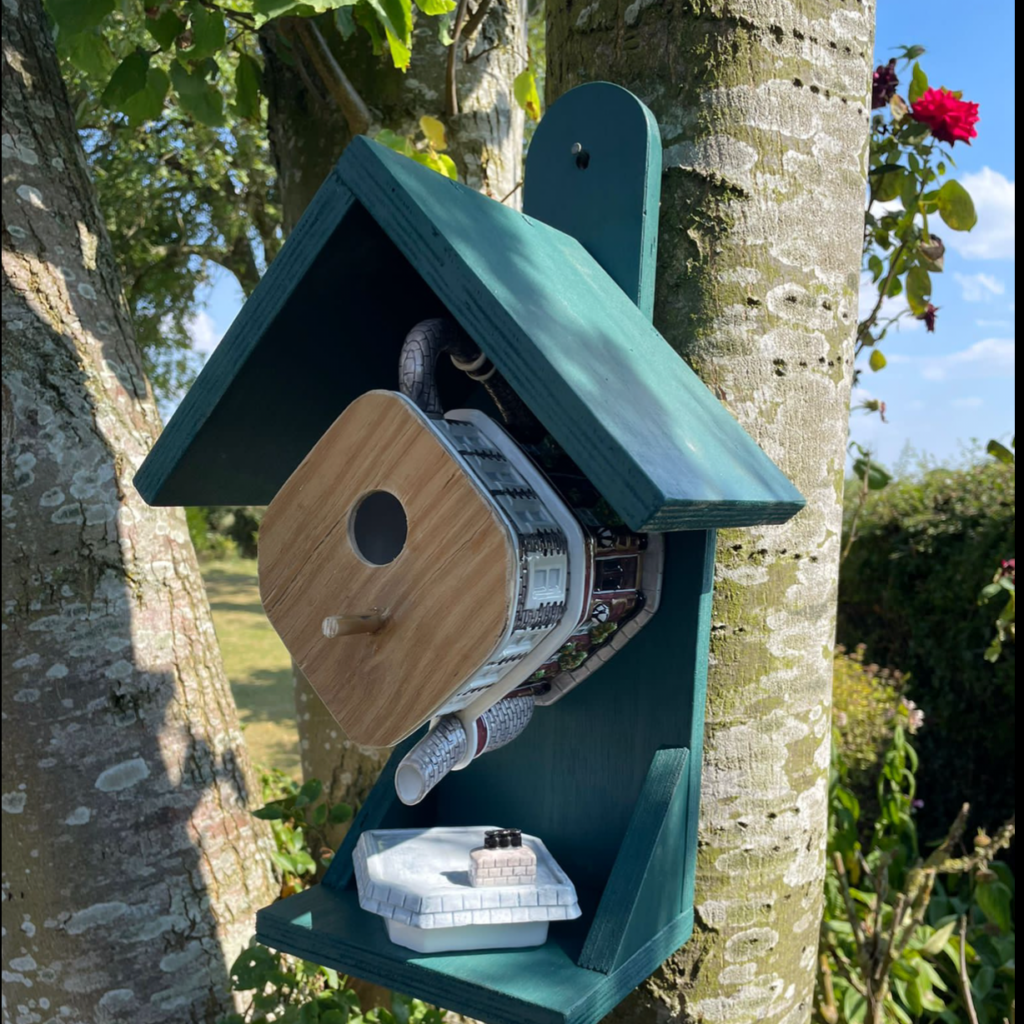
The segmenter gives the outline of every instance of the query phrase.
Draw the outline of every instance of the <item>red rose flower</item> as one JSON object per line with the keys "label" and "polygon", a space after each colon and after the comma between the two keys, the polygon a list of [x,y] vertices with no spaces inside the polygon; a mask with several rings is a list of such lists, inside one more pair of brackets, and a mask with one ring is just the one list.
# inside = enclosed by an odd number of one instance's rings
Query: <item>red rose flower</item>
{"label": "red rose flower", "polygon": [[970,140],[978,135],[974,125],[979,121],[978,104],[964,101],[946,89],[929,89],[911,106],[912,115],[918,122],[926,124],[937,139],[950,144],[960,141],[970,144]]}

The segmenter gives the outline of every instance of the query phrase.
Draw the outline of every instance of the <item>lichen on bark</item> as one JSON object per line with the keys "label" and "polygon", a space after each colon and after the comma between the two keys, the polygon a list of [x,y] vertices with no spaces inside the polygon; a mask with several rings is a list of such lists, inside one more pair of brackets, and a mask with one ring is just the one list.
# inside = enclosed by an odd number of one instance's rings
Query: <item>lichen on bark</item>
{"label": "lichen on bark", "polygon": [[551,5],[548,17],[548,101],[585,80],[612,80],[630,89],[650,106],[662,128],[664,164],[655,324],[803,493],[808,505],[790,524],[720,534],[709,680],[694,938],[608,1019],[639,1021],[796,1022],[809,1019],[823,884],[831,679],[843,479],[862,230],[874,3],[813,0],[597,0]]}
{"label": "lichen on bark", "polygon": [[147,508],[132,485],[132,476],[159,431],[159,420],[132,335],[129,318],[56,61],[50,29],[39,0],[3,0],[3,168],[3,957],[5,998],[24,1021],[210,1021],[233,1008],[227,967],[252,935],[254,910],[275,897],[268,831],[248,813],[252,776],[182,510]]}

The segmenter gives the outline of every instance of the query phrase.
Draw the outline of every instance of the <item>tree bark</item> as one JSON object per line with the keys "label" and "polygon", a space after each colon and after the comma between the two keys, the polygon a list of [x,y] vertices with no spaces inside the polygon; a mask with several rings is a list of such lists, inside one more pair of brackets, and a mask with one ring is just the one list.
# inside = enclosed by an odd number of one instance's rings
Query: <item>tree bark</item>
{"label": "tree bark", "polygon": [[133,474],[160,430],[159,420],[133,338],[129,316],[57,64],[50,28],[39,0],[4,0],[3,39],[3,605],[3,960],[6,1001],[19,1007],[18,1019],[111,1022],[214,1021],[233,1007],[227,968],[252,935],[254,909],[275,896],[267,829],[247,812],[253,781],[183,511],[147,508],[132,486]]}
{"label": "tree bark", "polygon": [[712,0],[708,3],[613,0],[587,4],[564,1],[548,7],[547,100],[587,80],[606,79],[628,87],[653,109],[663,132],[664,167],[655,322],[661,331],[805,494],[808,507],[786,526],[724,532],[720,541],[713,619],[695,933],[689,944],[608,1018],[626,1021],[799,1022],[810,1017],[825,864],[831,685],[843,478],[862,233],[874,4],[812,0]]}
{"label": "tree bark", "polygon": [[[407,137],[419,134],[419,118],[425,114],[442,120],[446,128],[449,154],[456,163],[461,181],[499,200],[510,194],[521,179],[524,115],[512,96],[512,79],[526,67],[525,0],[493,0],[479,29],[460,41],[457,78],[460,113],[449,118],[444,113],[447,49],[437,37],[438,19],[421,17],[415,29],[411,67],[405,74],[391,66],[390,58],[374,56],[367,36],[361,31],[345,42],[335,32],[324,29],[324,34],[344,73],[371,109],[371,136],[384,127]],[[343,114],[332,101],[327,87],[300,45],[288,18],[265,27],[260,38],[266,62],[265,87],[269,98],[268,123],[282,205],[285,233],[289,232],[353,136]]]}
{"label": "tree bark", "polygon": [[[405,75],[391,66],[388,58],[375,57],[364,34],[343,43],[332,35],[329,40],[344,72],[371,107],[375,130],[384,127],[409,136],[419,132],[418,118],[426,113],[445,122],[449,153],[458,167],[460,180],[500,200],[513,192],[521,180],[524,118],[512,95],[512,80],[525,66],[525,4],[517,0],[494,0],[477,32],[459,43],[458,86],[460,114],[446,120],[443,111],[447,49],[437,40],[437,19],[422,18],[416,29],[411,68]],[[311,63],[289,57],[290,63],[281,60],[281,37],[268,28],[261,37],[267,62],[268,119],[279,182],[286,231],[290,231],[352,136],[344,117],[331,102]],[[322,779],[332,801],[345,800],[358,806],[367,797],[390,751],[360,747],[347,740],[301,673],[295,669],[295,697],[304,777]],[[339,841],[344,832],[340,828],[334,838]]]}

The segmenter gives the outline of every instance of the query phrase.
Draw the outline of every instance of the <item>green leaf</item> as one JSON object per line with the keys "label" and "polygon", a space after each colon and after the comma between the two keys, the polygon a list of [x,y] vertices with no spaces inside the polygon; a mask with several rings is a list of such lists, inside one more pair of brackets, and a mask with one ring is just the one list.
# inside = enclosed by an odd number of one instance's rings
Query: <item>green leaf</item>
{"label": "green leaf", "polygon": [[385,31],[385,36],[389,44],[393,65],[403,71],[408,67],[411,53],[412,11],[411,0],[366,0]]}
{"label": "green leaf", "polygon": [[976,890],[976,901],[988,920],[1004,932],[1010,931],[1012,925],[1011,907],[1012,895],[1008,887],[1000,881],[979,883]]}
{"label": "green leaf", "polygon": [[314,802],[319,798],[323,791],[323,783],[318,779],[309,779],[301,787],[295,802],[295,807],[303,807]]}
{"label": "green leaf", "polygon": [[873,284],[878,281],[884,271],[884,264],[878,255],[872,253],[867,262],[868,268],[872,274]]}
{"label": "green leaf", "polygon": [[352,9],[354,21],[370,35],[374,55],[378,56],[383,53],[384,37],[381,32],[380,24],[374,12],[367,3],[360,3]]}
{"label": "green leaf", "polygon": [[336,10],[334,17],[335,24],[343,40],[348,40],[354,33],[356,28],[356,24],[351,6],[345,6]]}
{"label": "green leaf", "polygon": [[313,823],[318,826],[322,826],[326,822],[327,816],[327,806],[322,803],[314,807],[313,812]]}
{"label": "green leaf", "polygon": [[259,28],[268,21],[292,11],[301,5],[301,0],[255,0],[253,7],[255,18],[255,27]]}
{"label": "green leaf", "polygon": [[157,17],[145,17],[145,28],[162,49],[166,50],[173,46],[174,42],[185,29],[185,25],[172,8],[164,9]]}
{"label": "green leaf", "polygon": [[219,10],[210,10],[197,2],[192,2],[188,8],[190,16],[191,45],[181,51],[181,55],[190,61],[198,61],[215,55],[224,47],[226,39],[225,20]]}
{"label": "green leaf", "polygon": [[866,476],[869,490],[881,490],[890,483],[892,479],[891,475],[875,462],[864,458],[858,458],[853,465],[854,474],[863,481]]}
{"label": "green leaf", "polygon": [[972,980],[971,985],[973,995],[976,1002],[984,1006],[985,1000],[992,988],[995,981],[996,973],[993,967],[989,965],[984,965],[978,972]]}
{"label": "green leaf", "polygon": [[234,110],[238,117],[245,119],[252,119],[257,117],[259,113],[259,98],[262,70],[258,61],[247,53],[240,53],[238,59],[235,76],[236,100]]}
{"label": "green leaf", "polygon": [[853,988],[849,987],[846,991],[843,998],[843,1016],[847,1024],[862,1024],[866,1019],[868,1006],[865,998]]}
{"label": "green leaf", "polygon": [[353,814],[353,810],[351,806],[345,803],[338,803],[331,806],[328,816],[329,820],[332,824],[341,824],[351,819]]}
{"label": "green leaf", "polygon": [[893,275],[887,290],[887,295],[891,298],[900,295],[903,289],[902,281],[898,275]]}
{"label": "green leaf", "polygon": [[254,817],[264,820],[279,820],[286,817],[286,812],[282,807],[272,804],[256,809],[252,813]]}
{"label": "green leaf", "polygon": [[977,222],[977,216],[972,198],[965,188],[958,182],[953,179],[945,182],[939,190],[936,199],[939,213],[943,221],[951,228],[958,231],[970,231]]}
{"label": "green leaf", "polygon": [[212,127],[218,127],[224,124],[223,98],[220,92],[208,82],[202,69],[190,72],[175,60],[171,65],[170,76],[182,108],[203,124]]}
{"label": "green leaf", "polygon": [[877,372],[883,369],[887,364],[887,360],[881,351],[877,349],[873,350],[869,359],[869,365],[872,370],[873,371]]}
{"label": "green leaf", "polygon": [[50,16],[57,25],[61,35],[69,36],[88,31],[101,23],[106,16],[115,9],[115,0],[47,0],[46,8]]}
{"label": "green leaf", "polygon": [[91,78],[97,81],[108,80],[118,63],[106,39],[95,32],[85,32],[69,36],[61,35],[57,42],[59,55],[68,60],[77,68]]}
{"label": "green leaf", "polygon": [[529,65],[517,75],[513,84],[514,96],[520,106],[532,120],[539,120],[541,115],[541,105],[535,77]]}
{"label": "green leaf", "polygon": [[1015,453],[997,440],[993,439],[988,442],[986,448],[986,452],[991,456],[997,459],[1004,464],[1013,464],[1015,461]]}
{"label": "green leaf", "polygon": [[156,119],[160,114],[171,83],[166,72],[159,68],[148,68],[145,88],[125,100],[121,105],[123,112],[128,115],[131,126],[137,126],[146,121]]}
{"label": "green leaf", "polygon": [[927,76],[921,68],[919,63],[915,62],[913,67],[912,78],[908,91],[908,100],[912,106],[927,90],[929,85]]}
{"label": "green leaf", "polygon": [[146,88],[149,63],[149,55],[140,49],[124,58],[115,70],[101,96],[101,102],[108,107],[123,110],[125,102],[137,93]]}
{"label": "green leaf", "polygon": [[873,197],[878,201],[888,202],[896,198],[900,193],[902,183],[906,174],[906,169],[898,163],[890,163],[874,169],[870,172]]}
{"label": "green leaf", "polygon": [[414,151],[411,140],[405,136],[400,135],[389,129],[381,129],[373,139],[378,142],[387,147],[408,157],[413,157]]}
{"label": "green leaf", "polygon": [[957,921],[954,919],[935,931],[920,948],[920,952],[929,956],[934,956],[941,952],[948,942],[953,933]]}
{"label": "green leaf", "polygon": [[430,16],[434,16],[446,14],[454,10],[457,5],[455,0],[416,0],[416,7],[424,14]]}
{"label": "green leaf", "polygon": [[907,300],[911,310],[916,315],[921,315],[926,311],[932,292],[932,287],[930,275],[923,267],[915,266],[907,272],[905,287]]}
{"label": "green leaf", "polygon": [[454,180],[458,180],[458,172],[453,160],[445,154],[440,154],[428,151],[426,152],[414,152],[410,155],[413,160],[444,176],[448,177]]}

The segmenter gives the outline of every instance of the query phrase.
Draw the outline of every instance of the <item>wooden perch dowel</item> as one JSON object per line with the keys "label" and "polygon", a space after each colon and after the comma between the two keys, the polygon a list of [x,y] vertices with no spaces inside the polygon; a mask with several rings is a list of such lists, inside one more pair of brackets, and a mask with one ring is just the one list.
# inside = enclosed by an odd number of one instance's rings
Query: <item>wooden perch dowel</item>
{"label": "wooden perch dowel", "polygon": [[354,615],[330,616],[323,619],[322,632],[325,637],[330,638],[359,634],[373,633],[379,630],[384,624],[384,615],[378,611]]}

